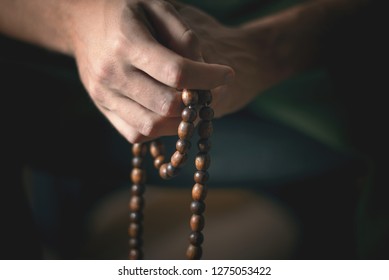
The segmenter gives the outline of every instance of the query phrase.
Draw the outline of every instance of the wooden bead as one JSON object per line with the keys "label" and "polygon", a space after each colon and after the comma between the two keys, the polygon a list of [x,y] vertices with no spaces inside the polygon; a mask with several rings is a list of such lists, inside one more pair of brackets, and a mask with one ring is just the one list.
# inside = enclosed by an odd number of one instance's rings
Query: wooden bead
{"label": "wooden bead", "polygon": [[209,121],[201,120],[198,126],[198,134],[200,137],[201,138],[210,138],[210,137],[212,134],[213,130],[213,126],[211,121]]}
{"label": "wooden bead", "polygon": [[204,217],[201,215],[193,214],[191,217],[190,222],[190,226],[192,231],[197,232],[201,231],[204,227],[205,221],[204,222]]}
{"label": "wooden bead", "polygon": [[197,105],[198,101],[198,92],[194,90],[184,89],[181,94],[182,100],[185,106],[192,106]]}
{"label": "wooden bead", "polygon": [[186,250],[186,255],[189,260],[197,260],[201,258],[202,254],[202,247],[198,246],[195,246],[191,244],[188,247],[187,252]]}
{"label": "wooden bead", "polygon": [[136,223],[130,223],[128,229],[128,234],[130,238],[135,238],[139,237],[142,233],[142,226],[140,224]]}
{"label": "wooden bead", "polygon": [[201,201],[205,199],[207,194],[207,189],[206,185],[201,184],[197,183],[193,186],[192,191],[192,199],[196,201]]}
{"label": "wooden bead", "polygon": [[205,207],[206,207],[204,202],[202,201],[192,201],[190,207],[192,213],[195,214],[200,215],[205,211]]}
{"label": "wooden bead", "polygon": [[169,179],[172,178],[168,175],[167,171],[168,163],[164,163],[164,165],[163,163],[159,170],[159,174],[161,178],[167,180],[165,179]]}
{"label": "wooden bead", "polygon": [[176,143],[176,150],[180,152],[182,154],[186,153],[190,150],[191,146],[191,142],[187,141],[188,140],[178,139],[178,141]]}
{"label": "wooden bead", "polygon": [[144,198],[140,196],[131,196],[130,199],[129,206],[129,210],[132,212],[137,212],[143,209],[144,205]]}
{"label": "wooden bead", "polygon": [[167,173],[170,178],[172,178],[178,175],[179,171],[179,168],[174,167],[171,163],[168,163],[167,168]]}
{"label": "wooden bead", "polygon": [[154,160],[154,166],[156,169],[160,169],[160,168],[164,162],[165,160],[165,156],[161,155],[157,156]]}
{"label": "wooden bead", "polygon": [[159,140],[155,140],[150,143],[150,153],[154,159],[160,155],[164,155],[165,153],[165,149],[163,143]]}
{"label": "wooden bead", "polygon": [[188,156],[185,152],[185,154],[183,154],[178,151],[177,151],[172,155],[170,163],[173,167],[180,168],[185,165],[186,162],[188,158]]}
{"label": "wooden bead", "polygon": [[195,108],[186,107],[182,112],[181,116],[183,121],[190,122],[194,122],[196,120],[197,116],[197,112]]}
{"label": "wooden bead", "polygon": [[144,184],[146,180],[146,173],[144,169],[137,168],[133,168],[131,174],[131,179],[134,185],[135,184]]}
{"label": "wooden bead", "polygon": [[193,134],[194,130],[194,124],[190,122],[181,121],[178,128],[178,135],[180,139],[185,140],[190,140]]}
{"label": "wooden bead", "polygon": [[195,246],[199,246],[203,243],[204,239],[204,237],[202,233],[200,232],[191,232],[190,237],[189,235],[189,240],[190,244],[194,245]]}
{"label": "wooden bead", "polygon": [[133,157],[132,160],[132,166],[136,168],[141,168],[143,167],[143,163],[144,161],[142,157]]}
{"label": "wooden bead", "polygon": [[208,106],[204,106],[206,107],[202,107],[199,113],[200,118],[203,120],[211,121],[214,117],[214,112],[212,108]]}
{"label": "wooden bead", "polygon": [[200,152],[209,152],[211,148],[211,140],[207,139],[200,139],[197,143],[198,148]]}
{"label": "wooden bead", "polygon": [[145,185],[143,184],[133,184],[131,187],[131,195],[136,196],[140,196],[144,194],[145,190]]}
{"label": "wooden bead", "polygon": [[202,105],[209,105],[212,101],[212,95],[211,91],[207,90],[200,90],[198,93],[198,99],[199,99],[198,103]]}
{"label": "wooden bead", "polygon": [[141,222],[143,218],[143,214],[140,212],[130,212],[129,215],[129,221],[132,223],[139,223]]}
{"label": "wooden bead", "polygon": [[140,249],[143,244],[142,239],[140,238],[130,238],[129,241],[129,245],[130,249]]}
{"label": "wooden bead", "polygon": [[129,253],[129,259],[132,260],[139,260],[143,258],[141,250],[137,249],[131,249]]}
{"label": "wooden bead", "polygon": [[209,179],[209,173],[206,171],[199,171],[199,170],[194,173],[194,178],[195,182],[201,184],[205,184]]}
{"label": "wooden bead", "polygon": [[[202,245],[204,238],[202,233],[205,223],[203,214],[206,207],[204,200],[207,194],[207,189],[205,184],[209,179],[209,174],[206,170],[210,167],[211,159],[208,153],[211,147],[211,143],[209,139],[213,132],[213,126],[211,121],[215,115],[213,109],[208,106],[212,101],[212,95],[210,91],[201,91],[201,98],[198,91],[183,89],[181,97],[185,107],[181,114],[182,120],[177,129],[179,139],[176,143],[176,151],[171,157],[169,163],[164,163],[165,159],[165,152],[164,147],[159,140],[153,141],[150,145],[150,152],[154,160],[154,165],[159,171],[160,176],[164,179],[169,179],[177,175],[179,170],[186,163],[188,156],[188,152],[191,146],[190,140],[193,135],[195,129],[194,122],[199,114],[201,120],[198,126],[198,135],[201,137],[197,144],[200,152],[196,155],[195,164],[197,170],[194,175],[195,184],[192,190],[192,201],[190,207],[192,214],[190,221],[190,227],[192,231],[189,237],[190,244],[186,252],[188,259],[200,259],[202,255]],[[143,256],[141,249],[142,243],[141,235],[143,230],[142,222],[143,218],[142,210],[144,206],[144,200],[142,196],[145,190],[146,173],[143,167],[144,161],[143,157],[147,154],[147,145],[142,143],[138,143],[133,145],[132,149],[133,153],[131,179],[133,183],[131,190],[131,195],[129,204],[130,214],[129,218],[130,222],[128,229],[130,250],[129,255],[130,259],[141,259]],[[200,102],[203,106],[198,114],[196,108]]]}
{"label": "wooden bead", "polygon": [[132,152],[135,157],[144,157],[146,155],[147,151],[147,145],[144,143],[134,143],[132,147]]}
{"label": "wooden bead", "polygon": [[201,170],[205,171],[210,167],[211,159],[209,154],[201,152],[197,154],[195,160],[195,165],[197,169],[197,170]]}

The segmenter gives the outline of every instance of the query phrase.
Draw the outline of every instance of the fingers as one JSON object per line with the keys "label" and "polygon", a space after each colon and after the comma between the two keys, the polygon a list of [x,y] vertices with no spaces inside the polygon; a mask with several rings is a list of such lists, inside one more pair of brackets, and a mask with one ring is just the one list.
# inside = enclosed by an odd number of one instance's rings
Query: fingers
{"label": "fingers", "polygon": [[115,114],[98,106],[97,106],[109,121],[115,128],[125,139],[131,143],[138,143],[150,141],[153,138],[149,138],[141,134],[135,129],[126,123],[125,121]]}
{"label": "fingers", "polygon": [[219,65],[193,61],[182,57],[158,44],[146,44],[140,47],[145,51],[140,54],[142,57],[134,57],[134,55],[130,53],[131,60],[134,66],[151,76],[162,83],[174,88],[180,89],[185,88],[208,89],[212,89],[216,87],[227,83],[234,79],[234,71],[230,67]]}
{"label": "fingers", "polygon": [[181,101],[181,96],[180,92],[157,81],[143,72],[136,70],[124,71],[123,75],[117,75],[121,77],[121,81],[117,81],[110,89],[117,92],[135,101],[152,112],[164,117],[177,117],[181,115],[181,112],[184,106]]}
{"label": "fingers", "polygon": [[[175,88],[186,88],[211,89],[227,83],[233,79],[234,73],[231,67],[220,65],[194,61],[178,54],[164,46],[153,37],[148,27],[148,24],[142,23],[143,17],[135,16],[136,10],[130,9],[127,16],[138,23],[133,24],[131,30],[124,31],[128,34],[128,46],[120,48],[127,51],[128,62],[135,67],[143,71],[165,85]],[[193,32],[187,29],[187,26],[180,20],[178,15],[166,6],[157,6],[167,4],[159,1],[151,1],[148,7],[149,13],[155,22],[164,22],[160,25],[164,32],[166,37],[170,40],[177,41],[176,48],[183,50],[183,46],[196,41]],[[191,51],[186,53],[187,56],[199,58],[199,53],[198,48],[196,47]],[[154,14],[160,13],[161,8],[166,11],[160,16],[155,17]]]}
{"label": "fingers", "polygon": [[152,2],[152,4],[148,6],[147,12],[152,23],[155,28],[158,40],[164,45],[175,52],[187,58],[197,61],[203,61],[201,53],[199,41],[196,35],[178,13],[175,7],[169,3],[165,2]]}
{"label": "fingers", "polygon": [[173,88],[181,89],[185,88],[206,89],[212,89],[220,85],[226,84],[233,79],[234,73],[232,69],[223,65],[209,64],[193,61],[181,57],[171,52],[170,57],[169,55],[163,56],[158,55],[158,50],[154,49],[149,55],[157,63],[154,65],[145,65],[146,71],[158,80]]}
{"label": "fingers", "polygon": [[[168,87],[154,80],[145,74],[139,71],[129,71],[132,73],[125,75],[121,70],[114,75],[115,79],[106,84],[96,83],[94,75],[88,76],[84,79],[84,83],[89,85],[94,84],[88,90],[93,101],[100,110],[109,120],[118,131],[131,143],[150,140],[162,136],[177,134],[177,128],[181,119],[180,117],[182,109],[181,95],[174,89]],[[155,112],[160,110],[163,114]],[[142,103],[147,105],[147,107],[142,105]]]}
{"label": "fingers", "polygon": [[80,76],[91,97],[99,109],[125,138],[132,143],[146,141],[161,136],[177,134],[182,108],[181,96],[177,89],[190,88],[209,90],[228,83],[234,76],[233,68],[223,65],[206,63],[202,61],[199,40],[193,32],[180,17],[174,7],[164,1],[154,0],[152,1],[127,1],[127,6],[113,18],[106,17],[107,22],[105,28],[93,30],[104,33],[94,36],[84,33],[83,35],[94,39],[83,41],[76,53]]}
{"label": "fingers", "polygon": [[110,109],[104,106],[96,105],[100,110],[108,119],[119,132],[121,134],[131,143],[144,142],[162,136],[173,135],[177,134],[177,127],[181,120],[180,118],[164,118],[144,108],[137,103],[129,99],[117,95],[118,100],[115,103],[116,105]]}

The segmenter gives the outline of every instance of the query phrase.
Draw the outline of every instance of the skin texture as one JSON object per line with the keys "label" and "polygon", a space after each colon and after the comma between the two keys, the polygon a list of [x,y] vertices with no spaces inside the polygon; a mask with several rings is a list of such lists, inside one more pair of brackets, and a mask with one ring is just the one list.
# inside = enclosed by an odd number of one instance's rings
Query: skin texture
{"label": "skin texture", "polygon": [[338,24],[339,18],[358,12],[369,1],[361,0],[322,0],[310,1],[273,15],[234,28],[223,26],[210,16],[195,8],[171,1],[153,0],[106,0],[54,1],[0,0],[0,32],[12,37],[72,56],[76,60],[80,77],[91,98],[97,107],[121,134],[131,143],[146,141],[160,136],[176,134],[182,108],[179,89],[185,88],[206,89],[214,91],[213,106],[217,117],[238,111],[265,89],[320,62],[323,52],[320,46],[331,34],[332,29]]}

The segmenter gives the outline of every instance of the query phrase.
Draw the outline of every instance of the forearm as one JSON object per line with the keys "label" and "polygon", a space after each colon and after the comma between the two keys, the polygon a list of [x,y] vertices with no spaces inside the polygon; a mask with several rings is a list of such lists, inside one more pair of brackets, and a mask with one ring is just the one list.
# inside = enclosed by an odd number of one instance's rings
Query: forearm
{"label": "forearm", "polygon": [[[275,75],[277,82],[290,76],[306,69],[317,65],[324,60],[333,50],[332,45],[337,37],[337,33],[340,27],[349,21],[354,19],[357,14],[363,11],[365,6],[369,4],[370,0],[312,0],[258,20],[251,21],[242,27],[248,32],[252,42],[252,46],[257,47],[257,51],[264,51],[260,45],[266,42],[266,49],[271,57],[272,67],[281,75]],[[347,38],[347,34],[344,34],[344,38]]]}
{"label": "forearm", "polygon": [[57,0],[0,0],[0,32],[10,37],[66,54],[72,54],[71,37],[70,31],[71,17],[77,7],[75,6],[86,1],[75,1],[69,0],[65,1]]}

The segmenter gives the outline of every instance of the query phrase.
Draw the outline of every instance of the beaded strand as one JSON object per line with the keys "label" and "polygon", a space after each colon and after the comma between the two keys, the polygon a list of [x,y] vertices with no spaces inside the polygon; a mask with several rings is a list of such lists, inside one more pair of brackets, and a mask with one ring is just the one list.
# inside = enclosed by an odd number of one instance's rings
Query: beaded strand
{"label": "beaded strand", "polygon": [[[185,106],[181,115],[182,120],[178,127],[178,139],[176,143],[176,150],[171,157],[169,162],[165,162],[165,147],[159,139],[155,140],[150,143],[150,153],[154,161],[154,167],[159,170],[160,177],[164,179],[170,179],[178,175],[179,171],[185,164],[188,158],[188,153],[191,147],[191,139],[195,130],[195,124],[198,114],[200,118],[198,126],[198,135],[201,137],[197,144],[199,152],[197,154],[195,160],[196,171],[194,174],[194,179],[195,183],[192,189],[192,201],[190,205],[190,209],[192,213],[190,220],[191,233],[189,237],[189,246],[186,252],[187,259],[200,259],[202,255],[202,244],[204,240],[202,232],[204,225],[204,221],[205,201],[207,190],[206,183],[209,178],[208,169],[210,165],[210,158],[209,151],[211,147],[211,143],[209,139],[213,131],[212,120],[214,116],[213,110],[210,106],[212,99],[211,91],[198,91],[183,89],[181,96],[182,101]],[[132,150],[133,156],[131,178],[133,184],[131,188],[131,197],[129,205],[130,214],[129,237],[130,250],[129,259],[143,259],[141,234],[143,229],[143,214],[144,200],[143,195],[145,188],[146,175],[143,163],[147,150],[147,144],[135,143]]]}
{"label": "beaded strand", "polygon": [[132,163],[133,168],[131,174],[131,179],[132,183],[130,195],[129,208],[129,225],[128,229],[129,241],[129,259],[134,260],[143,258],[142,246],[143,216],[144,199],[143,195],[145,191],[146,173],[144,166],[144,158],[147,152],[147,145],[143,143],[137,143],[132,146],[132,152],[133,156]]}
{"label": "beaded strand", "polygon": [[190,209],[192,213],[190,220],[191,233],[189,237],[189,245],[186,252],[187,259],[200,259],[202,255],[202,245],[204,238],[202,232],[205,222],[203,214],[205,210],[205,205],[204,201],[206,197],[207,191],[206,183],[209,179],[209,174],[207,170],[210,166],[211,161],[209,153],[211,147],[211,143],[209,139],[213,131],[212,120],[214,116],[213,108],[209,107],[212,100],[212,95],[208,91],[202,93],[203,100],[200,100],[202,107],[199,112],[199,115],[201,120],[198,126],[198,134],[200,138],[197,144],[199,152],[197,154],[195,160],[195,165],[197,170],[194,174],[194,179],[195,183],[192,189],[192,201],[190,205]]}

